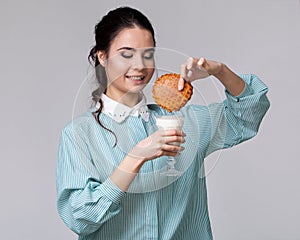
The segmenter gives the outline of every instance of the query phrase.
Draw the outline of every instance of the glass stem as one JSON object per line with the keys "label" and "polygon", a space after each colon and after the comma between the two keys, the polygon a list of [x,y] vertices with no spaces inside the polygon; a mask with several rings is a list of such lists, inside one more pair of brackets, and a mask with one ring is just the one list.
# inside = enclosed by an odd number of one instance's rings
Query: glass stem
{"label": "glass stem", "polygon": [[167,161],[168,167],[168,169],[175,169],[175,167],[176,161],[174,157],[169,157]]}

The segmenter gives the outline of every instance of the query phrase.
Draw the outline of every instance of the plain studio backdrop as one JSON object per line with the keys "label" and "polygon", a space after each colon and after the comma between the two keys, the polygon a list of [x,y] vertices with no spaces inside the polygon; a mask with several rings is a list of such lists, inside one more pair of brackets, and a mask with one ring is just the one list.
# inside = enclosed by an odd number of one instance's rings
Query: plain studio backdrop
{"label": "plain studio backdrop", "polygon": [[269,86],[270,109],[263,121],[259,133],[255,138],[232,149],[226,150],[206,163],[211,170],[207,176],[209,205],[213,234],[216,240],[300,240],[300,199],[299,124],[300,120],[299,103],[300,9],[299,0],[255,0],[141,1],[102,1],[98,0],[78,1],[43,1],[31,0],[25,1],[1,0],[0,7],[1,42],[0,46],[1,112],[1,191],[0,218],[1,239],[17,240],[22,239],[34,240],[77,239],[75,235],[63,224],[56,211],[56,191],[55,187],[58,141],[61,129],[72,118],[73,104],[79,88],[86,76],[88,67],[87,58],[88,53],[93,44],[93,27],[108,10],[124,5],[128,5],[137,8],[146,14],[154,25],[158,46],[177,50],[189,56],[199,57],[203,56],[226,63],[237,73],[255,73]]}

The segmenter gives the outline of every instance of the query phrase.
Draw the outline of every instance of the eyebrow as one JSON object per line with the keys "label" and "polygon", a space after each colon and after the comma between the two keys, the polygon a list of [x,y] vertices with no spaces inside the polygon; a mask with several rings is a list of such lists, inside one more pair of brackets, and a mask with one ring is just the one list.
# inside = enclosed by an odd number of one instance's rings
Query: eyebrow
{"label": "eyebrow", "polygon": [[145,51],[145,52],[152,51],[154,52],[155,50],[155,48],[151,47],[153,48],[147,48]]}
{"label": "eyebrow", "polygon": [[[122,47],[116,50],[119,50],[117,51],[122,50],[129,50],[136,51],[136,49],[135,48],[127,47]],[[146,49],[145,48],[145,52],[151,51],[155,51],[155,48],[151,47]]]}
{"label": "eyebrow", "polygon": [[122,47],[116,50],[119,50],[117,51],[122,50],[136,50],[134,48],[128,47]]}

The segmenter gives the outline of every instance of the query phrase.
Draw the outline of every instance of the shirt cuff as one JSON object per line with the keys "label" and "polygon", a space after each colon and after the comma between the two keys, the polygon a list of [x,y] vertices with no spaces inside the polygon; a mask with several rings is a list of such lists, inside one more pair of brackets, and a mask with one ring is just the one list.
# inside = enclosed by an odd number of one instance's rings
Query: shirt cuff
{"label": "shirt cuff", "polygon": [[231,94],[226,90],[225,91],[228,98],[233,100],[237,102],[239,102],[241,98],[252,95],[254,92],[252,88],[247,82],[248,76],[246,75],[239,75],[243,80],[245,82],[245,86],[243,90],[238,96],[234,96]]}
{"label": "shirt cuff", "polygon": [[116,186],[110,178],[109,178],[103,182],[102,185],[102,189],[106,197],[108,198],[114,203],[118,205],[119,205],[122,198],[125,197],[126,193],[124,192]]}

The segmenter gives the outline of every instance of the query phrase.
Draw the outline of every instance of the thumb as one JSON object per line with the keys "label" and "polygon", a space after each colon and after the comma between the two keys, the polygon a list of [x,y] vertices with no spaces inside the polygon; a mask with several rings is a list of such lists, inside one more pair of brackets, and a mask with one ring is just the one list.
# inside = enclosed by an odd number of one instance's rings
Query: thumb
{"label": "thumb", "polygon": [[181,91],[184,87],[184,81],[186,80],[184,80],[187,76],[187,66],[186,64],[182,64],[181,67],[180,72],[181,70],[180,78],[178,82],[178,91]]}
{"label": "thumb", "polygon": [[183,89],[184,85],[184,80],[181,76],[178,82],[178,91],[181,91]]}
{"label": "thumb", "polygon": [[207,63],[206,58],[205,60],[202,56],[202,59],[201,57],[197,63],[198,66],[200,70],[205,70],[203,71],[207,70],[204,68],[207,67]]}

